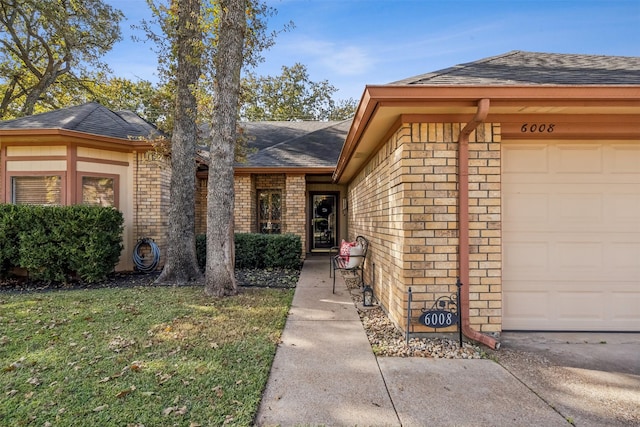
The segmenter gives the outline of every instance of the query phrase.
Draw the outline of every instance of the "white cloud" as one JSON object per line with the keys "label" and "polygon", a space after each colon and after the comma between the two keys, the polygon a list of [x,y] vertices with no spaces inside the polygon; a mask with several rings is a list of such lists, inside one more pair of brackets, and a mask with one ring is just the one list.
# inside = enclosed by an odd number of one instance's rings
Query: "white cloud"
{"label": "white cloud", "polygon": [[366,74],[372,70],[374,62],[366,49],[360,46],[352,45],[341,45],[331,41],[298,37],[286,44],[287,56],[297,58],[296,62],[301,62],[310,67],[317,68],[324,68],[331,74],[352,76]]}

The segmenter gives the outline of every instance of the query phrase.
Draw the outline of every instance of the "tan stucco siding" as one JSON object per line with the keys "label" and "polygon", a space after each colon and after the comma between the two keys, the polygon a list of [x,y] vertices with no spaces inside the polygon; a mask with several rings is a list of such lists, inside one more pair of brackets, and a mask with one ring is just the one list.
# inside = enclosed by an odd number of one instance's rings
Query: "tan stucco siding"
{"label": "tan stucco siding", "polygon": [[32,160],[7,161],[7,172],[31,172],[66,171],[67,167],[67,162],[64,160]]}
{"label": "tan stucco siding", "polygon": [[[134,243],[133,238],[133,201],[132,168],[129,166],[122,166],[84,161],[80,161],[76,164],[78,176],[85,174],[110,176],[108,175],[117,175],[118,188],[114,189],[117,193],[118,199],[117,209],[123,214],[124,225],[123,238],[123,248],[117,270],[133,270],[133,264],[131,258]],[[127,158],[131,154],[118,153],[120,158],[129,164],[131,159]]]}
{"label": "tan stucco siding", "polygon": [[104,150],[86,147],[77,147],[77,156],[80,157],[110,161],[125,162],[130,162],[131,158],[129,153]]}
{"label": "tan stucco siding", "polygon": [[[458,138],[462,125],[447,123],[404,123],[390,138],[349,185],[349,232],[351,239],[360,233],[371,240],[366,274],[368,283],[373,280],[372,267],[375,262],[375,280],[374,287],[377,297],[393,321],[402,328],[406,326],[407,292],[411,286],[414,297],[414,309],[428,305],[440,296],[454,292],[456,280],[459,275],[458,254]],[[501,309],[500,174],[499,127],[487,124],[470,136],[470,191],[470,281],[469,286],[471,302],[470,323],[480,331],[499,331]]]}
{"label": "tan stucco siding", "polygon": [[30,156],[34,157],[55,156],[66,156],[67,152],[67,146],[7,146],[7,156]]}

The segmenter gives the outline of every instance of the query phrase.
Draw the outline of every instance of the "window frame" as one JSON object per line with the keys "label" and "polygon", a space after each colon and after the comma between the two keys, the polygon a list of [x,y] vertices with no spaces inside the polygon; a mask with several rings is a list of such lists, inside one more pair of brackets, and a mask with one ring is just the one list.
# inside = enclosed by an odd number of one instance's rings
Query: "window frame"
{"label": "window frame", "polygon": [[43,205],[39,204],[36,206],[63,206],[67,204],[66,177],[66,172],[62,171],[8,171],[7,176],[6,174],[7,181],[5,186],[8,202],[12,204],[16,204],[15,200],[16,200],[14,192],[14,178],[21,177],[41,177],[56,176],[60,178],[60,197],[59,204],[49,205]]}
{"label": "window frame", "polygon": [[[282,225],[283,203],[283,190],[278,188],[265,188],[256,190],[257,196],[257,213],[256,217],[258,233],[265,234],[282,234]],[[269,206],[272,205],[271,199],[274,194],[279,195],[279,218],[275,219],[271,218],[273,210],[269,209],[269,218],[262,218],[261,200],[263,194],[267,194],[269,197]],[[263,229],[262,224],[267,223],[267,227]],[[273,227],[273,223],[278,226]]]}
{"label": "window frame", "polygon": [[114,200],[113,208],[119,209],[120,204],[119,201],[119,181],[120,175],[118,174],[97,173],[89,172],[76,172],[76,203],[81,205],[85,205],[83,198],[83,180],[85,177],[92,178],[105,178],[113,180]]}

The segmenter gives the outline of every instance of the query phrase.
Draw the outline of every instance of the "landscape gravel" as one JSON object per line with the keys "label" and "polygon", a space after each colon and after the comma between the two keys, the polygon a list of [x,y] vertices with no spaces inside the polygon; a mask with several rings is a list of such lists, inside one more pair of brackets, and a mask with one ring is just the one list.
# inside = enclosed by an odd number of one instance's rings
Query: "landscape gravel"
{"label": "landscape gravel", "polygon": [[368,338],[374,352],[377,356],[396,357],[421,357],[441,359],[478,359],[485,358],[486,354],[477,346],[464,341],[461,348],[459,340],[441,337],[412,337],[407,341],[405,336],[394,324],[383,309],[378,305],[371,307],[363,307],[362,302],[362,295],[356,282],[345,277],[346,283],[358,312]]}

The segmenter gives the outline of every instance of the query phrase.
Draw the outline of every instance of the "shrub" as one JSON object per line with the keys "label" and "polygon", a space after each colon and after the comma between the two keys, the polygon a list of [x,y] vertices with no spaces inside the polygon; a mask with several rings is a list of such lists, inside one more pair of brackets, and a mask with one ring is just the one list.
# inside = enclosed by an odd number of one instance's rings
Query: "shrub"
{"label": "shrub", "polygon": [[19,241],[19,235],[21,231],[21,225],[26,223],[19,220],[19,206],[11,204],[2,204],[0,207],[0,276],[5,276],[12,267],[16,266],[14,262],[18,259]]}
{"label": "shrub", "polygon": [[[280,268],[299,269],[301,265],[301,260],[302,246],[300,237],[292,234],[274,235],[270,235],[254,233],[235,233],[235,268]],[[206,263],[206,235],[198,235],[196,238],[196,250],[199,266],[204,270]]]}
{"label": "shrub", "polygon": [[83,281],[92,282],[104,279],[114,268],[118,261],[122,247],[123,215],[113,208],[95,207],[78,205],[74,206],[52,207],[21,205],[0,205],[0,273],[6,275],[11,268],[18,267],[26,269],[32,278],[40,280],[62,282],[67,280],[70,275],[77,274]]}

